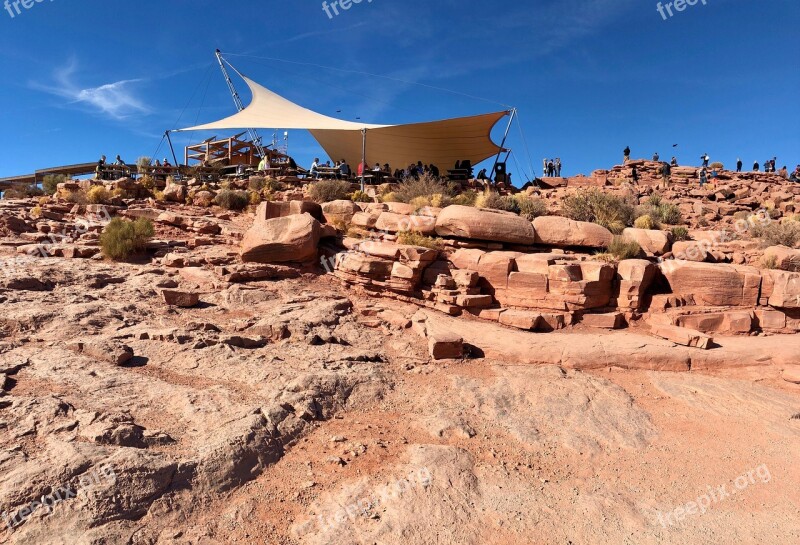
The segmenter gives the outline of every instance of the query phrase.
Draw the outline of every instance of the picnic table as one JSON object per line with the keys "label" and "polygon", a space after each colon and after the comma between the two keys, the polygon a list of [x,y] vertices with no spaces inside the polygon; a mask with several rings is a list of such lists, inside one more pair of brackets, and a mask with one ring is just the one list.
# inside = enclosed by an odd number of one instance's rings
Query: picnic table
{"label": "picnic table", "polygon": [[317,170],[318,170],[319,176],[323,178],[337,178],[340,174],[340,169],[333,167],[324,167],[320,166]]}
{"label": "picnic table", "polygon": [[454,169],[452,170],[448,170],[448,179],[452,181],[464,181],[468,180],[469,176],[469,170],[465,169]]}

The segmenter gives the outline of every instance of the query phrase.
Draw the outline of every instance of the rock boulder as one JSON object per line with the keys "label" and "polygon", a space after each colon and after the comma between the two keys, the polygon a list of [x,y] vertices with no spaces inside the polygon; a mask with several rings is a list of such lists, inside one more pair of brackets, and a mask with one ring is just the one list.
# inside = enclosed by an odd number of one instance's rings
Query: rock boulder
{"label": "rock boulder", "polygon": [[269,263],[303,262],[315,259],[317,255],[317,248],[321,235],[321,226],[319,222],[308,214],[301,214],[261,221],[257,221],[254,225],[245,235],[241,245],[241,257],[244,262]]}
{"label": "rock boulder", "polygon": [[533,225],[523,218],[514,214],[485,209],[478,209],[470,207],[454,205],[443,209],[436,221],[435,230],[438,235],[494,242],[529,245],[534,243],[536,239]]}

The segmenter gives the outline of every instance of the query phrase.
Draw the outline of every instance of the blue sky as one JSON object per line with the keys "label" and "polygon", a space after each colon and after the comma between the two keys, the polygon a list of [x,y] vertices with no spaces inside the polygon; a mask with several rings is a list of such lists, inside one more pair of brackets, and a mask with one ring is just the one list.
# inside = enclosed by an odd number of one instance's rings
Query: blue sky
{"label": "blue sky", "polygon": [[[695,163],[702,152],[731,166],[739,155],[748,166],[777,155],[779,167],[800,164],[800,33],[800,3],[795,0],[706,0],[664,19],[653,0],[374,0],[361,2],[329,19],[318,0],[163,1],[46,0],[11,16],[0,10],[0,150],[0,177],[31,172],[38,168],[91,161],[119,153],[128,161],[154,154],[165,130],[215,120],[233,113],[233,103],[212,54],[218,46],[240,71],[297,103],[329,115],[378,123],[403,123],[518,108],[524,139],[515,125],[507,145],[515,150],[510,165],[517,184],[533,169],[540,174],[542,157],[561,157],[568,176],[619,164],[623,147],[630,145],[636,157],[677,155],[682,163]],[[322,152],[307,132],[290,133],[290,152],[303,165]],[[174,137],[179,157],[188,136]],[[498,143],[506,126],[501,122],[494,132]],[[334,69],[385,75],[389,80]],[[243,82],[237,82],[246,102],[249,97]],[[268,141],[272,131],[261,131]]]}

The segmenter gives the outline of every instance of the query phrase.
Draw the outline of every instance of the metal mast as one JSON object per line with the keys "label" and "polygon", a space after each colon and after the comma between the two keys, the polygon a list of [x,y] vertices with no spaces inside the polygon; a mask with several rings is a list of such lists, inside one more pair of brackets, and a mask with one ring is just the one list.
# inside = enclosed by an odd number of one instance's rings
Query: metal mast
{"label": "metal mast", "polygon": [[[225,62],[219,49],[216,49],[215,53],[216,57],[232,96],[238,112],[244,110],[244,105],[225,66]],[[261,158],[266,157],[266,153],[262,143],[261,139],[256,130],[251,128],[248,132],[254,147],[259,154]]]}

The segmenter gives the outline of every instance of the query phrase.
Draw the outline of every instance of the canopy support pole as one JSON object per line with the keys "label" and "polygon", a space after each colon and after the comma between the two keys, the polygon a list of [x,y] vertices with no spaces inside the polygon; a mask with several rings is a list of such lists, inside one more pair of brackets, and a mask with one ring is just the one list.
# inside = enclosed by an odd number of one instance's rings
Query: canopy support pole
{"label": "canopy support pole", "polygon": [[[225,67],[225,61],[220,50],[216,49],[215,54],[217,61],[225,79],[237,109],[240,112],[245,109],[239,94]],[[247,129],[253,145],[258,152],[262,159],[266,157],[261,138],[254,128]]]}
{"label": "canopy support pole", "polygon": [[362,146],[361,177],[360,184],[362,193],[365,192],[365,184],[366,162],[366,143],[367,129],[363,127],[362,131]]}
{"label": "canopy support pole", "polygon": [[179,163],[178,163],[174,149],[170,136],[170,131],[165,131],[165,135],[169,144],[170,149],[172,154],[175,166],[177,167]]}
{"label": "canopy support pole", "polygon": [[508,124],[499,150],[494,163],[490,177],[491,180],[493,180],[496,172],[497,165],[500,159],[502,152],[505,151],[504,148],[506,142],[513,122],[516,116],[517,111],[515,107],[511,111],[511,116]]}

